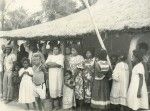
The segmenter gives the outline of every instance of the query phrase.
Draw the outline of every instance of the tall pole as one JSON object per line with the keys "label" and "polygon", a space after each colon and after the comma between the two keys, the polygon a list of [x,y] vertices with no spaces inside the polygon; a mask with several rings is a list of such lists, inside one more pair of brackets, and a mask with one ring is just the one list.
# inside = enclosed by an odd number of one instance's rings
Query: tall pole
{"label": "tall pole", "polygon": [[[83,4],[84,3],[88,10],[90,15],[91,20],[94,26],[96,34],[100,43],[101,47],[105,50],[107,50],[102,39],[97,26],[95,22],[95,21],[94,17],[90,8],[90,6],[88,2],[88,0],[82,0]],[[109,56],[107,56],[107,61],[108,61],[111,68],[112,69],[111,61],[110,60]]]}

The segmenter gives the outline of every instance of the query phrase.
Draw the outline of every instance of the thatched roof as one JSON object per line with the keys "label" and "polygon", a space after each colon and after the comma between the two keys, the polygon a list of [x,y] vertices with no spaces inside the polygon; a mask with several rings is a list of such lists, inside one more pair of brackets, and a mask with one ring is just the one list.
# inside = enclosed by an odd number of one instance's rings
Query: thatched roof
{"label": "thatched roof", "polygon": [[[121,30],[125,28],[125,27],[132,28],[140,28],[148,26],[150,26],[150,0],[98,0],[98,2],[92,6],[91,7],[92,13],[93,11],[94,18],[98,27],[100,31],[105,30]],[[79,12],[59,19],[49,22],[38,25],[25,28],[16,30],[8,31],[0,31],[0,37],[20,37],[31,38],[35,37],[52,36],[72,36],[79,35],[92,32],[94,31],[94,27],[91,21],[88,10],[86,9],[84,10]]]}

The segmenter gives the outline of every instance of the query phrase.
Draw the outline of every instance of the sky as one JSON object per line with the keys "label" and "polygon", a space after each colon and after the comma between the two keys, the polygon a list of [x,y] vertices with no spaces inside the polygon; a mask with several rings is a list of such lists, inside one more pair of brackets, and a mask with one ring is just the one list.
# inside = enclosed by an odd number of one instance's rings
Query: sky
{"label": "sky", "polygon": [[[30,15],[41,10],[42,9],[41,0],[5,0],[8,6],[8,4],[10,4],[8,10],[8,11],[12,11],[20,7],[22,7],[26,10],[29,15]],[[82,4],[81,5],[81,0],[72,0],[75,1],[77,4],[77,8],[81,6]]]}

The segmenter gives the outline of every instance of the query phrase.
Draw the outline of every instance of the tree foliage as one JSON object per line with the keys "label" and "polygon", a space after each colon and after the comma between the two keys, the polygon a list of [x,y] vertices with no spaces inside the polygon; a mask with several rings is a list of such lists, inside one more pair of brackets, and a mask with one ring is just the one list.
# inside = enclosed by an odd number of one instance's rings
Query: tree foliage
{"label": "tree foliage", "polygon": [[25,27],[23,24],[23,22],[28,16],[26,12],[23,8],[19,8],[19,9],[9,12],[7,12],[7,16],[6,14],[4,25],[5,25],[5,30],[9,30],[21,28]]}
{"label": "tree foliage", "polygon": [[42,2],[43,10],[45,14],[48,19],[48,20],[52,20],[60,17],[66,16],[70,14],[75,12],[76,10],[76,3],[74,1],[70,0],[45,0]]}

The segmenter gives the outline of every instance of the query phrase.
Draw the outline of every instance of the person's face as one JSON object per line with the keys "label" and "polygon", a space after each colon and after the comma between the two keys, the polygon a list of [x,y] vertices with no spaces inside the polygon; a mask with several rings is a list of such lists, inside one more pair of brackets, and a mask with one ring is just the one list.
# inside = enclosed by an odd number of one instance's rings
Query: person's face
{"label": "person's face", "polygon": [[92,53],[89,51],[86,52],[86,57],[88,58],[92,58]]}
{"label": "person's face", "polygon": [[67,47],[66,50],[66,55],[69,55],[71,53],[70,48]]}
{"label": "person's face", "polygon": [[19,66],[15,66],[15,70],[18,71],[19,71]]}
{"label": "person's face", "polygon": [[3,52],[7,51],[6,50],[6,49],[5,45],[1,45],[3,46],[1,47]]}
{"label": "person's face", "polygon": [[40,65],[41,63],[40,57],[33,57],[33,65]]}
{"label": "person's face", "polygon": [[76,49],[74,48],[72,48],[71,51],[72,55],[76,56],[78,53]]}
{"label": "person's face", "polygon": [[144,55],[146,55],[147,52],[146,49],[140,49],[140,52]]}
{"label": "person's face", "polygon": [[59,54],[59,48],[58,47],[54,47],[53,49],[53,53],[56,55]]}
{"label": "person's face", "polygon": [[6,54],[10,54],[11,52],[11,48],[6,48]]}
{"label": "person's face", "polygon": [[132,55],[132,63],[136,63],[138,60],[136,56],[134,55]]}
{"label": "person's face", "polygon": [[70,79],[71,77],[72,76],[68,73],[66,73],[65,77],[66,79]]}
{"label": "person's face", "polygon": [[23,63],[23,67],[26,68],[30,67],[29,66],[29,65],[28,61],[24,61]]}

